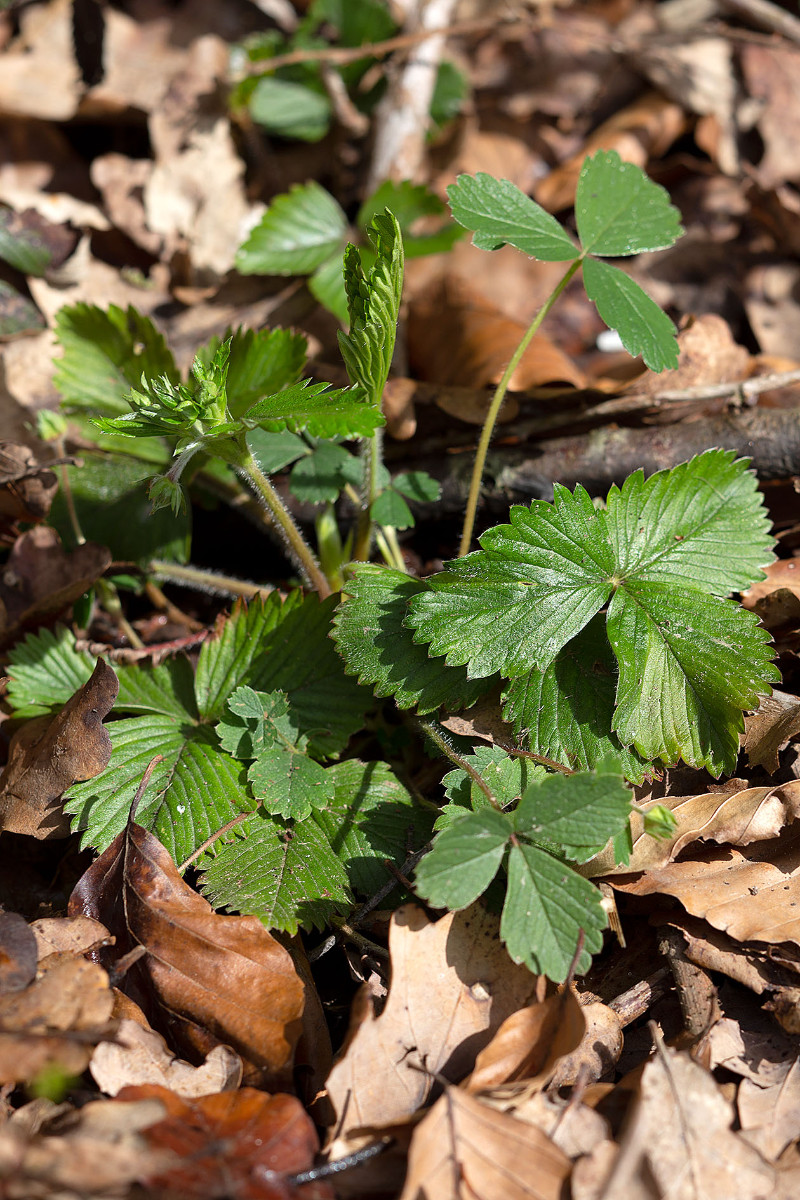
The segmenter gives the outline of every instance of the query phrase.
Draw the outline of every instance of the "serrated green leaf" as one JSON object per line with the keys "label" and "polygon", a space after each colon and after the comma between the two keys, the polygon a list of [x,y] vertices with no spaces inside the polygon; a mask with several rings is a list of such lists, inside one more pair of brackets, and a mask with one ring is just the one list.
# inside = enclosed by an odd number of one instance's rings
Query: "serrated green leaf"
{"label": "serrated green leaf", "polygon": [[633,356],[641,356],[646,365],[655,372],[677,368],[679,356],[676,329],[671,320],[635,281],[619,268],[598,259],[588,258],[583,261],[584,286],[588,296],[595,304],[601,318],[608,327],[617,331],[625,349]]}
{"label": "serrated green leaf", "polygon": [[159,752],[165,760],[157,766],[137,810],[137,822],[157,835],[177,863],[184,861],[204,841],[241,811],[252,809],[254,803],[248,791],[244,766],[222,751],[211,728],[164,715],[148,714],[109,723],[113,747],[109,767],[97,778],[72,786],[65,798],[64,810],[75,817],[74,827],[82,833],[81,844],[102,851],[125,826],[134,796],[149,762]]}
{"label": "serrated green leaf", "polygon": [[381,492],[370,507],[370,518],[376,523],[383,526],[390,526],[399,529],[413,528],[415,521],[414,517],[404,498],[396,491],[390,487]]}
{"label": "serrated green leaf", "polygon": [[295,185],[286,193],[275,198],[260,221],[238,252],[236,261],[237,269],[244,274],[300,275],[312,273],[343,247],[348,223],[346,216],[334,198],[315,181],[303,185]]}
{"label": "serrated green leaf", "polygon": [[441,493],[441,485],[426,472],[421,471],[399,473],[392,481],[392,487],[410,499],[422,503],[428,503],[437,501]]}
{"label": "serrated green leaf", "polygon": [[19,640],[7,654],[9,682],[7,686],[6,698],[16,717],[28,718],[56,712],[87,682],[95,666],[95,659],[87,653],[76,651],[74,634],[63,626],[57,626],[55,630],[44,628]]}
{"label": "serrated green leaf", "polygon": [[437,836],[431,851],[420,863],[416,870],[415,881],[418,892],[434,906],[458,910],[469,906],[486,890],[498,871],[513,827],[508,817],[492,809],[469,813]]}
{"label": "serrated green leaf", "polygon": [[576,223],[584,252],[604,256],[625,256],[672,246],[684,232],[680,224],[680,212],[671,204],[668,192],[650,179],[638,165],[623,161],[615,150],[599,150],[583,164],[578,181],[575,205]]}
{"label": "serrated green leaf", "polygon": [[714,448],[674,468],[653,474],[646,481],[641,470],[627,477],[621,489],[614,486],[609,491],[607,506],[607,530],[620,574],[650,581],[670,583],[680,587],[697,587],[723,597],[764,578],[763,566],[773,559],[774,540],[756,476],[746,459],[737,459],[736,452]]}
{"label": "serrated green leaf", "polygon": [[289,481],[290,490],[299,500],[314,504],[336,501],[347,482],[358,486],[362,469],[360,461],[339,444],[323,440],[313,451],[297,463],[291,473]]}
{"label": "serrated green leaf", "polygon": [[189,660],[183,656],[170,659],[156,667],[125,665],[115,667],[120,686],[114,712],[155,713],[174,716],[185,721],[195,721],[198,715],[194,691],[194,674]]}
{"label": "serrated green leaf", "polygon": [[309,276],[307,284],[309,291],[320,304],[329,311],[345,326],[348,321],[348,301],[343,276],[343,246],[340,246],[335,254],[319,267]]}
{"label": "serrated green leaf", "polygon": [[149,382],[164,374],[176,384],[180,376],[163,337],[148,318],[141,315],[131,305],[126,311],[112,304],[106,311],[94,305],[79,303],[59,309],[55,324],[56,338],[63,351],[62,357],[55,360],[54,382],[69,409],[112,416],[127,412],[129,390],[140,385],[143,375]]}
{"label": "serrated green leaf", "polygon": [[629,823],[631,812],[631,793],[623,784],[618,760],[608,759],[600,763],[596,771],[577,773],[571,776],[551,775],[537,780],[526,789],[513,816],[516,832],[538,842],[542,840],[559,845],[565,856],[581,864],[599,852],[609,840],[621,833]]}
{"label": "serrated green leaf", "polygon": [[367,232],[375,254],[375,260],[368,270],[364,269],[361,252],[350,243],[344,254],[344,281],[348,299],[350,329],[348,333],[338,332],[339,346],[351,381],[363,388],[376,410],[380,404],[393,357],[403,280],[404,257],[401,231],[395,216],[387,209],[384,214],[375,216]]}
{"label": "serrated green leaf", "polygon": [[[115,560],[148,563],[154,558],[185,563],[189,559],[191,539],[191,514],[187,511],[176,517],[170,513],[153,513],[147,487],[148,469],[139,461],[124,455],[99,455],[86,451],[81,453],[81,465],[66,468],[71,495],[82,532],[87,539],[108,546]],[[63,491],[58,491],[51,509],[50,520],[68,547],[75,546],[74,528]]]}
{"label": "serrated green leaf", "polygon": [[759,626],[757,616],[728,600],[663,584],[630,579],[615,595],[608,610],[608,637],[621,666],[613,728],[624,744],[633,744],[645,758],[660,758],[668,765],[681,759],[695,766],[706,766],[713,775],[735,771],[740,735],[744,730],[743,710],[757,709],[760,696],[769,693],[771,684],[780,682],[780,674],[771,661],[773,654],[768,631]]}
{"label": "serrated green leaf", "polygon": [[312,809],[324,807],[330,800],[332,793],[332,784],[325,769],[296,747],[285,745],[273,745],[261,751],[248,770],[248,776],[254,796],[259,799],[266,812],[297,821],[302,821],[311,814]]}
{"label": "serrated green leaf", "polygon": [[604,535],[604,514],[595,508],[587,492],[579,486],[573,494],[556,484],[554,504],[536,500],[530,507],[512,506],[509,524],[492,529],[479,540],[484,549],[448,564],[445,571],[428,579],[429,589],[412,598],[407,622],[415,631],[416,640],[430,642],[434,653],[446,655],[448,665],[467,665],[470,676],[485,676],[497,671],[511,678],[535,667],[545,668],[607,601],[612,592],[613,555]]}
{"label": "serrated green leaf", "polygon": [[352,901],[345,870],[324,833],[313,819],[292,827],[259,811],[243,824],[234,840],[221,846],[215,858],[205,868],[201,882],[203,892],[215,907],[223,906],[239,912],[258,916],[268,928],[295,934],[299,927],[324,929],[334,916],[349,911]]}
{"label": "serrated green leaf", "polygon": [[197,353],[199,360],[209,367],[221,345],[229,340],[229,356],[227,364],[226,389],[228,408],[232,416],[237,417],[260,398],[277,392],[297,382],[305,365],[307,357],[307,338],[296,331],[279,328],[256,330],[240,328],[233,330],[229,328],[221,338],[215,337]]}
{"label": "serrated green leaf", "polygon": [[474,232],[473,244],[480,249],[493,250],[505,244],[513,245],[531,257],[544,261],[570,261],[578,257],[580,252],[555,218],[508,180],[498,180],[485,173],[473,175],[460,175],[455,183],[448,188],[448,199],[453,217],[463,226]]}
{"label": "serrated green leaf", "polygon": [[287,429],[296,433],[305,432],[314,437],[326,438],[338,436],[349,437],[369,437],[378,428],[385,424],[383,416],[367,399],[362,388],[333,389],[326,384],[304,380],[274,395],[265,397],[249,408],[242,419],[247,428],[259,427],[272,431]]}
{"label": "serrated green leaf", "polygon": [[616,754],[621,760],[626,778],[639,784],[644,778],[647,764],[632,748],[624,748],[611,729],[615,705],[618,669],[608,638],[604,616],[599,614],[563,648],[544,672],[535,668],[511,681],[505,694],[503,714],[530,750],[574,769],[591,769],[610,754]]}
{"label": "serrated green leaf", "polygon": [[247,432],[247,445],[262,471],[268,475],[281,470],[288,465],[309,452],[308,446],[301,437],[286,430],[274,433],[257,428]]}
{"label": "serrated green leaf", "polygon": [[314,811],[311,818],[323,831],[345,868],[352,888],[363,895],[374,895],[390,878],[384,861],[392,861],[401,868],[410,850],[425,844],[431,834],[431,813],[413,802],[413,798],[385,763],[350,759],[328,768],[326,773],[334,788],[333,796],[324,809]]}
{"label": "serrated green leaf", "polygon": [[297,725],[290,716],[289,702],[284,692],[276,691],[270,693],[258,692],[247,686],[236,688],[227,703],[228,713],[216,726],[216,731],[223,748],[235,758],[246,760],[254,759],[265,749],[274,745],[296,745],[299,735]]}
{"label": "serrated green leaf", "polygon": [[[505,808],[517,800],[534,780],[546,777],[546,768],[522,757],[512,756],[498,746],[477,746],[472,754],[464,756],[466,760],[480,775],[488,785],[500,806]],[[466,772],[457,769],[448,773],[442,780],[446,795],[454,802],[467,809],[477,810],[491,806],[485,794]]]}
{"label": "serrated green leaf", "polygon": [[501,920],[501,936],[512,959],[527,966],[534,973],[547,975],[554,982],[561,982],[566,978],[577,948],[580,932],[584,933],[584,947],[577,964],[577,974],[585,973],[591,962],[591,956],[602,948],[602,932],[608,922],[599,890],[564,863],[538,847],[521,842],[512,846],[509,855],[507,892]]}
{"label": "serrated green leaf", "polygon": [[374,685],[377,696],[392,695],[400,708],[417,708],[420,713],[428,713],[444,705],[454,709],[470,707],[490,685],[483,681],[469,681],[464,668],[449,668],[442,657],[429,657],[425,648],[415,644],[404,623],[409,599],[425,590],[425,584],[398,571],[371,564],[358,564],[347,587],[347,594],[335,617],[333,637],[350,673],[357,675],[360,682]]}
{"label": "serrated green leaf", "polygon": [[325,93],[303,84],[265,75],[257,83],[249,99],[249,113],[255,122],[272,134],[289,139],[296,139],[308,142],[317,142],[327,133],[332,117],[331,102]]}

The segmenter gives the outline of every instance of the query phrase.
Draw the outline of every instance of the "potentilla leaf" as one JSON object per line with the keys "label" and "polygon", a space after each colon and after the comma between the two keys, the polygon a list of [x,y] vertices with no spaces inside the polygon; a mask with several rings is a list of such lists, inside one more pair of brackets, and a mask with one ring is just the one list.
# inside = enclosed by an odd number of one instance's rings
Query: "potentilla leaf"
{"label": "potentilla leaf", "polygon": [[359,459],[338,443],[323,440],[315,449],[300,460],[292,470],[289,482],[290,489],[297,498],[307,503],[318,504],[326,502],[334,503],[348,482],[357,487],[360,483],[363,469]]}
{"label": "potentilla leaf", "polygon": [[399,529],[413,528],[415,521],[414,517],[407,503],[397,490],[390,487],[381,492],[371,506],[370,513],[372,520],[381,526],[389,526]]}
{"label": "potentilla leaf", "polygon": [[473,244],[480,249],[493,250],[505,244],[513,245],[531,257],[544,261],[572,261],[580,252],[555,218],[508,180],[498,180],[485,173],[474,175],[460,175],[455,184],[448,187],[448,198],[453,218],[474,233]]}
{"label": "potentilla leaf", "polygon": [[669,765],[681,758],[692,766],[706,766],[713,775],[735,770],[740,734],[744,729],[743,710],[756,709],[760,699],[781,677],[773,662],[769,633],[759,625],[756,616],[728,600],[664,584],[629,578],[614,596],[608,611],[608,636],[621,667],[613,726],[623,744],[632,744],[645,758],[660,758]]}
{"label": "potentilla leaf", "polygon": [[501,936],[512,959],[528,966],[531,972],[545,974],[554,982],[565,980],[576,951],[580,933],[584,934],[584,946],[577,965],[579,975],[588,969],[592,955],[602,948],[602,932],[607,922],[600,891],[566,864],[538,847],[521,842],[512,846],[509,854],[507,894],[501,920]]}
{"label": "potentilla leaf", "polygon": [[295,433],[305,432],[314,437],[368,437],[385,423],[383,416],[368,400],[364,390],[359,387],[335,390],[324,383],[313,383],[309,380],[304,380],[274,395],[264,397],[249,408],[242,418],[242,424],[249,429],[258,427],[272,431],[287,429]]}
{"label": "potentilla leaf", "polygon": [[248,770],[248,776],[254,796],[260,801],[266,812],[302,822],[314,808],[323,808],[333,795],[333,784],[323,767],[305,754],[300,748],[289,744],[279,745],[275,744],[261,751]]}
{"label": "potentilla leaf", "polygon": [[269,929],[295,934],[299,927],[323,929],[336,916],[349,911],[353,902],[345,870],[323,830],[311,818],[295,826],[259,811],[246,821],[231,841],[220,846],[215,857],[205,859],[201,886],[204,893],[214,906],[258,916]]}
{"label": "potentilla leaf", "polygon": [[343,246],[348,223],[346,215],[333,197],[315,181],[306,184],[293,186],[288,193],[276,197],[237,254],[236,267],[243,274],[284,275],[308,274],[320,266]]}
{"label": "potentilla leaf", "polygon": [[655,372],[677,368],[679,356],[676,328],[671,320],[635,281],[621,269],[601,260],[588,257],[583,260],[583,276],[586,293],[595,304],[600,316],[607,326],[618,333],[625,349],[633,356],[641,356],[646,365]]}
{"label": "potentilla leaf", "polygon": [[[472,754],[464,755],[464,760],[475,769],[489,787],[499,805],[504,808],[512,804],[521,797],[533,780],[546,778],[546,768],[522,756],[512,756],[499,746],[484,746],[478,745]],[[465,811],[491,806],[486,794],[465,771],[457,769],[448,773],[442,780],[445,792],[450,800],[462,806]]]}
{"label": "potentilla leaf", "polygon": [[485,680],[469,681],[463,667],[449,668],[442,657],[430,657],[425,647],[414,643],[411,632],[404,624],[408,602],[415,595],[425,590],[425,584],[396,570],[372,564],[358,564],[346,586],[346,594],[334,620],[333,638],[349,672],[357,677],[361,683],[372,684],[378,696],[393,696],[401,709],[416,707],[420,713],[429,713],[444,705],[454,710],[472,705],[489,686]]}
{"label": "potentilla leaf", "polygon": [[571,776],[556,774],[535,780],[525,791],[513,815],[516,832],[525,835],[531,840],[559,844],[565,856],[579,863],[585,862],[601,851],[609,840],[623,831],[629,821],[631,813],[631,792],[623,785],[620,761],[610,758],[600,763],[595,771],[577,773]]}
{"label": "potentilla leaf", "polygon": [[670,470],[661,471],[646,479],[640,470],[628,477],[621,488],[611,487],[607,505],[607,531],[621,575],[657,582],[667,582],[682,587],[699,587],[722,597],[764,578],[763,566],[772,560],[774,543],[755,472],[748,470],[749,460],[736,458],[735,451],[712,449]]}
{"label": "potentilla leaf", "polygon": [[651,180],[637,165],[623,161],[615,150],[599,150],[583,164],[578,181],[575,205],[576,223],[584,252],[604,256],[618,257],[662,249],[672,245],[684,232],[680,223],[680,212],[671,204],[668,191]]}
{"label": "potentilla leaf", "polygon": [[585,490],[579,486],[573,494],[557,484],[554,504],[536,500],[529,509],[514,505],[510,512],[511,523],[489,531],[480,539],[483,550],[447,564],[447,570],[428,579],[429,589],[412,598],[407,622],[414,630],[417,641],[430,642],[433,653],[446,655],[448,665],[467,665],[469,676],[483,676],[498,671],[511,678],[535,667],[546,668],[561,648],[579,632],[611,596],[614,560],[604,532],[605,513],[595,508]]}
{"label": "potentilla leaf", "polygon": [[622,745],[612,729],[618,674],[617,663],[607,636],[605,616],[599,613],[578,635],[564,647],[544,672],[535,668],[511,681],[505,694],[503,713],[528,749],[575,769],[591,769],[612,753],[620,759],[626,779],[641,784],[648,764],[634,749]]}
{"label": "potentilla leaf", "polygon": [[430,853],[423,858],[416,870],[415,882],[418,892],[435,907],[457,909],[468,907],[486,890],[498,871],[513,827],[509,817],[494,810],[469,813],[439,834]]}
{"label": "potentilla leaf", "polygon": [[404,260],[402,237],[398,221],[387,208],[384,214],[375,216],[367,231],[376,259],[367,271],[363,266],[361,252],[351,243],[344,253],[343,269],[350,321],[350,331],[338,333],[340,350],[352,383],[363,388],[376,409],[380,404],[393,357],[403,280]]}
{"label": "potentilla leaf", "polygon": [[236,418],[263,396],[279,392],[282,388],[296,383],[305,365],[307,356],[307,340],[305,336],[292,330],[278,328],[257,330],[240,328],[233,330],[229,328],[221,338],[214,337],[197,355],[205,363],[210,364],[221,343],[230,342],[226,386],[228,407],[231,414]]}

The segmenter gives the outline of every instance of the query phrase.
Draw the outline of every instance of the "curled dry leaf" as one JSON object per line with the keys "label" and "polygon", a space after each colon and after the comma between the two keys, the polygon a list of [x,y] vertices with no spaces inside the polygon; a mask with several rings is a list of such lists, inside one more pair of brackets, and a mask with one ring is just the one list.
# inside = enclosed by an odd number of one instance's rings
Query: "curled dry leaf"
{"label": "curled dry leaf", "polygon": [[400,1200],[524,1200],[559,1200],[572,1167],[569,1158],[537,1127],[497,1111],[479,1099],[449,1086],[413,1133],[409,1155],[408,1174]]}
{"label": "curled dry leaf", "polygon": [[763,602],[777,591],[787,590],[800,600],[800,557],[779,558],[763,569],[766,576],[764,580],[754,583],[742,596],[742,606],[757,612],[763,619],[765,606]]}
{"label": "curled dry leaf", "polygon": [[51,469],[38,463],[35,455],[29,447],[10,441],[0,441],[0,535],[4,535],[20,521],[33,522],[39,521],[46,517],[58,486],[57,476]]}
{"label": "curled dry leaf", "polygon": [[0,911],[0,996],[18,992],[27,987],[35,979],[38,957],[36,939],[27,922],[18,914]]}
{"label": "curled dry leaf", "polygon": [[354,1021],[342,1054],[329,1076],[327,1090],[345,1135],[358,1127],[380,1125],[402,1120],[424,1105],[439,1077],[458,1082],[473,1068],[475,1057],[506,1018],[533,999],[536,979],[523,967],[512,963],[499,940],[499,919],[476,906],[431,923],[418,906],[406,905],[393,914],[390,930],[391,981],[388,1002],[379,1017],[374,1018],[366,1004],[354,1013]]}
{"label": "curled dry leaf", "polygon": [[32,922],[30,929],[35,938],[40,963],[51,955],[67,953],[75,955],[85,955],[89,952],[111,943],[113,939],[106,928],[99,922],[87,917],[81,916],[74,918],[43,918]]}
{"label": "curled dry leaf", "polygon": [[104,661],[98,660],[91,677],[72,697],[55,717],[35,719],[26,723],[12,738],[9,753],[9,761],[0,778],[0,829],[41,838],[69,836],[69,822],[58,805],[61,796],[76,781],[93,778],[106,768],[111,756],[111,740],[103,721],[115,702],[119,688],[117,675]]}
{"label": "curled dry leaf", "polygon": [[585,1023],[585,1032],[578,1046],[556,1062],[550,1085],[551,1090],[573,1085],[579,1077],[587,1084],[591,1084],[611,1074],[622,1053],[624,1040],[621,1019],[615,1011],[598,1000],[583,1005],[581,1010]]}
{"label": "curled dry leaf", "polygon": [[644,834],[643,817],[637,813],[632,816],[633,850],[629,863],[622,867],[615,867],[611,853],[605,851],[590,862],[584,870],[590,877],[621,875],[662,866],[672,861],[694,841],[707,841],[744,846],[775,837],[800,814],[800,780],[773,787],[757,787],[743,788],[732,793],[713,792],[685,797],[668,797],[659,802],[671,810],[677,821],[676,829],[669,839],[658,841]]}
{"label": "curled dry leaf", "polygon": [[163,1038],[152,1029],[146,1029],[131,1019],[123,1019],[120,1023],[113,1042],[101,1042],[94,1051],[89,1066],[92,1076],[102,1092],[114,1096],[125,1086],[156,1083],[170,1089],[182,1098],[189,1099],[237,1088],[242,1079],[242,1061],[229,1046],[220,1045],[214,1048],[200,1067],[193,1067],[170,1052]]}
{"label": "curled dry leaf", "polygon": [[278,1084],[290,1073],[292,1052],[300,1033],[305,991],[288,951],[275,940],[256,917],[220,915],[181,879],[170,856],[157,838],[132,821],[85,873],[70,897],[70,915],[86,914],[102,921],[117,938],[116,953],[123,954],[138,944],[148,952],[126,976],[125,989],[143,1007],[153,1026],[168,1024],[173,1038],[191,1055],[207,1053],[217,1042],[230,1045],[241,1055],[252,1076],[264,1083]]}
{"label": "curled dry leaf", "polygon": [[565,987],[541,1002],[521,1009],[507,1017],[491,1041],[477,1056],[474,1070],[464,1085],[471,1094],[524,1079],[528,1087],[535,1083],[544,1087],[548,1082],[559,1060],[577,1050],[586,1030],[584,1013],[572,989]]}
{"label": "curled dry leaf", "polygon": [[50,527],[41,526],[25,532],[17,540],[9,555],[0,584],[0,646],[9,645],[26,628],[31,627],[69,607],[100,578],[111,563],[111,556],[106,548],[89,542],[80,545],[70,555],[64,551],[57,533]]}
{"label": "curled dry leaf", "polygon": [[800,732],[800,699],[780,690],[774,690],[771,696],[761,697],[758,709],[745,717],[745,732],[743,746],[752,767],[761,766],[769,773],[777,771],[779,764],[778,752]]}
{"label": "curled dry leaf", "polygon": [[295,1097],[283,1094],[268,1095],[251,1087],[207,1096],[188,1102],[157,1084],[123,1089],[118,1099],[126,1101],[154,1098],[160,1100],[168,1115],[143,1132],[147,1141],[155,1150],[167,1150],[181,1161],[158,1173],[143,1173],[144,1181],[164,1200],[207,1200],[216,1196],[232,1200],[333,1200],[334,1192],[329,1183],[318,1182],[295,1188],[290,1177],[311,1167],[319,1147],[315,1126]]}

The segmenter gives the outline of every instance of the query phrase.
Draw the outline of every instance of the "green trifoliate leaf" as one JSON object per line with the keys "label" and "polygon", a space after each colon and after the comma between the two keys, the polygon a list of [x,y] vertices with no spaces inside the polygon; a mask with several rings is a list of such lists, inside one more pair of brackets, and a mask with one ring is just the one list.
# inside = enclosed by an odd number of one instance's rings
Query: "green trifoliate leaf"
{"label": "green trifoliate leaf", "polygon": [[419,893],[436,907],[458,909],[466,908],[481,895],[493,880],[500,866],[513,827],[508,817],[492,809],[469,813],[438,835],[431,851],[417,866],[415,881]]}
{"label": "green trifoliate leaf", "polygon": [[677,341],[677,332],[671,320],[637,283],[620,269],[598,259],[588,258],[583,261],[584,285],[588,296],[596,305],[599,315],[608,327],[617,331],[626,350],[633,356],[641,356],[648,367],[656,372],[677,367],[679,355]]}
{"label": "green trifoliate leaf", "polygon": [[403,625],[409,599],[425,589],[424,584],[398,571],[375,565],[359,564],[347,585],[346,596],[335,618],[333,638],[349,672],[358,676],[360,682],[374,684],[377,696],[393,695],[400,708],[416,707],[420,713],[432,712],[444,704],[453,709],[471,706],[489,686],[485,681],[470,682],[463,668],[449,668],[441,657],[429,657],[427,650],[413,641],[411,631]]}
{"label": "green trifoliate leaf", "polygon": [[[477,746],[474,753],[465,756],[465,760],[477,771],[487,784],[501,807],[506,808],[520,798],[533,780],[546,777],[546,768],[520,756],[512,756],[498,746]],[[484,808],[490,803],[483,791],[465,771],[457,769],[446,774],[442,781],[446,794],[450,800],[461,805],[466,809]]]}
{"label": "green trifoliate leaf", "polygon": [[347,247],[344,257],[344,279],[348,300],[350,328],[348,333],[338,332],[339,345],[351,381],[363,388],[374,407],[379,406],[392,361],[403,281],[404,256],[401,232],[397,220],[387,209],[384,214],[374,217],[367,232],[376,257],[372,266],[365,271],[360,251],[352,244]]}
{"label": "green trifoliate leaf", "polygon": [[504,718],[511,722],[518,737],[523,737],[531,750],[574,769],[591,769],[612,753],[621,760],[626,779],[641,783],[646,773],[646,762],[632,749],[623,747],[611,728],[615,704],[618,669],[607,635],[605,617],[599,614],[559,652],[544,672],[535,668],[510,682],[504,698]]}
{"label": "green trifoliate leaf", "polygon": [[604,256],[619,257],[660,249],[673,245],[684,232],[680,224],[680,212],[671,204],[667,190],[652,181],[636,164],[623,162],[617,152],[601,150],[583,163],[578,182],[575,205],[576,223],[584,252]]}
{"label": "green trifoliate leaf", "polygon": [[311,818],[295,826],[258,811],[239,828],[233,840],[221,846],[215,858],[203,860],[205,869],[201,882],[203,892],[215,907],[226,907],[239,912],[258,916],[268,928],[295,934],[299,927],[324,929],[334,916],[347,912],[353,905],[345,869],[322,829]]}
{"label": "green trifoliate leaf", "polygon": [[359,459],[347,451],[342,445],[329,441],[322,441],[314,450],[299,461],[291,472],[289,482],[290,490],[301,501],[316,504],[336,501],[340,493],[348,483],[356,487],[360,484],[363,469]]}
{"label": "green trifoliate leaf", "polygon": [[510,243],[531,257],[544,261],[572,261],[580,252],[555,218],[508,180],[497,180],[484,172],[474,176],[462,175],[448,189],[448,198],[453,218],[474,233],[473,244],[481,249],[493,250]]}
{"label": "green trifoliate leaf", "polygon": [[305,432],[314,437],[368,437],[386,421],[368,399],[361,388],[333,389],[326,384],[304,380],[274,395],[265,397],[249,408],[241,420],[247,429],[258,427],[272,431],[289,430],[296,433]]}
{"label": "green trifoliate leaf", "polygon": [[445,654],[449,665],[467,665],[470,676],[485,676],[497,671],[512,678],[536,666],[544,669],[605,603],[612,592],[613,556],[605,536],[604,514],[595,507],[585,490],[579,486],[573,494],[556,484],[554,504],[536,500],[529,509],[514,505],[510,512],[511,524],[497,527],[481,537],[482,550],[449,564],[446,571],[427,580],[430,589],[412,598],[408,620],[418,641],[430,641],[434,654]]}
{"label": "green trifoliate leaf", "polygon": [[631,811],[631,792],[623,785],[619,762],[609,759],[601,763],[596,771],[578,773],[572,776],[552,775],[537,780],[526,789],[513,816],[516,832],[534,841],[558,844],[565,856],[581,864],[599,852],[610,839],[618,835],[629,822]]}
{"label": "green trifoliate leaf", "polygon": [[772,663],[769,632],[759,626],[756,615],[725,599],[663,584],[630,579],[616,593],[608,609],[608,636],[621,667],[613,727],[623,744],[632,744],[645,758],[660,758],[668,765],[682,758],[693,766],[706,766],[713,775],[735,770],[740,735],[744,730],[743,711],[758,708],[759,697],[770,691],[770,685],[780,681],[780,673]]}
{"label": "green trifoliate leaf", "polygon": [[295,186],[286,194],[276,197],[237,255],[237,269],[244,274],[303,275],[316,270],[344,245],[348,222],[346,216],[334,198],[316,182]]}
{"label": "green trifoliate leaf", "polygon": [[268,747],[261,752],[248,770],[248,776],[254,796],[260,801],[266,812],[297,821],[301,821],[308,817],[312,809],[324,807],[331,798],[333,789],[326,771],[321,765],[310,758],[298,747],[287,744]]}
{"label": "green trifoliate leaf", "polygon": [[332,114],[331,102],[325,93],[303,84],[267,75],[258,80],[249,100],[250,115],[256,123],[269,132],[283,138],[300,140],[314,143],[324,137],[330,125]]}
{"label": "green trifoliate leaf", "polygon": [[602,932],[608,922],[599,890],[560,860],[538,847],[521,842],[511,847],[509,856],[507,893],[501,920],[501,936],[512,959],[516,962],[526,964],[532,972],[545,974],[554,982],[565,980],[577,948],[580,932],[584,934],[584,946],[577,965],[578,973],[586,972],[591,962],[591,956],[602,948]]}
{"label": "green trifoliate leaf", "polygon": [[376,523],[383,526],[390,526],[399,529],[408,529],[413,527],[415,523],[414,517],[408,505],[399,492],[390,487],[383,491],[373,503],[370,509],[371,518]]}
{"label": "green trifoliate leaf", "polygon": [[244,686],[234,690],[227,703],[228,715],[215,727],[223,749],[235,757],[244,760],[255,759],[264,749],[277,744],[294,746],[298,741],[300,731],[290,715],[290,708],[286,694],[277,690],[271,693],[257,692],[252,687]]}
{"label": "green trifoliate leaf", "polygon": [[441,492],[441,484],[424,471],[402,472],[392,480],[392,487],[410,499],[419,502],[434,502],[439,499]]}

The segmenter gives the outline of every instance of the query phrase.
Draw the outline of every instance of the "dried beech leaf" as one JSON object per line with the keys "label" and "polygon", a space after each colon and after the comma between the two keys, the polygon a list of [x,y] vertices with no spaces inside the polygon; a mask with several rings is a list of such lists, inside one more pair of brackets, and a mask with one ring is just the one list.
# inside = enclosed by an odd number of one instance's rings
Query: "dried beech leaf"
{"label": "dried beech leaf", "polygon": [[38,959],[36,938],[24,918],[14,913],[0,911],[0,996],[18,992],[27,987],[35,977]]}
{"label": "dried beech leaf", "polygon": [[46,517],[58,486],[57,475],[45,465],[40,465],[29,447],[10,441],[0,441],[0,535],[5,533],[20,521],[31,522],[40,521]]}
{"label": "dried beech leaf", "polygon": [[53,954],[62,954],[83,955],[104,945],[110,944],[113,940],[107,929],[99,922],[87,917],[81,916],[74,918],[67,917],[49,918],[42,918],[33,922],[30,928],[35,937],[40,964]]}
{"label": "dried beech leaf", "polygon": [[545,1086],[552,1074],[557,1061],[577,1050],[585,1033],[586,1025],[583,1012],[572,989],[566,987],[542,1002],[521,1009],[507,1017],[491,1041],[477,1056],[474,1070],[463,1086],[473,1094],[490,1088],[524,1079],[530,1088],[533,1079]]}
{"label": "dried beech leaf", "polygon": [[301,1026],[305,990],[288,951],[275,940],[256,917],[220,915],[182,880],[171,858],[157,838],[132,821],[80,879],[70,899],[69,915],[85,914],[102,921],[116,937],[119,955],[140,944],[149,952],[127,975],[125,988],[144,1009],[154,1027],[168,1023],[172,1036],[191,1055],[206,1053],[219,1042],[233,1046],[261,1082],[281,1081],[290,1069],[291,1057]]}
{"label": "dried beech leaf", "polygon": [[0,828],[12,832],[26,834],[40,839],[69,835],[69,822],[58,805],[61,796],[76,781],[93,778],[105,769],[111,757],[111,739],[102,721],[116,702],[119,686],[117,676],[111,667],[99,659],[90,679],[73,696],[55,717],[35,719],[26,723],[13,737],[9,752],[9,761],[0,778]]}
{"label": "dried beech leaf", "polygon": [[220,1045],[214,1048],[200,1067],[193,1067],[170,1052],[163,1038],[153,1030],[144,1028],[135,1021],[122,1019],[113,1042],[101,1042],[94,1051],[89,1066],[92,1076],[102,1092],[114,1096],[125,1086],[156,1083],[170,1089],[183,1098],[189,1099],[237,1088],[242,1081],[242,1060],[229,1046]]}
{"label": "dried beech leaf", "polygon": [[402,1119],[423,1106],[440,1074],[455,1082],[467,1075],[474,1065],[475,1057],[507,1017],[533,1000],[536,978],[509,959],[498,937],[499,919],[476,906],[431,923],[420,908],[408,904],[394,913],[390,929],[391,983],[387,1004],[378,1018],[372,1017],[369,997],[353,1015],[353,1024],[341,1056],[328,1077],[327,1093],[341,1121],[343,1134],[358,1127],[384,1124]]}
{"label": "dried beech leaf", "polygon": [[761,697],[757,711],[745,717],[745,730],[743,746],[752,767],[761,766],[770,774],[777,771],[779,764],[778,753],[785,745],[800,732],[800,699],[780,690],[774,690],[771,696]]}
{"label": "dried beech leaf", "polygon": [[515,1200],[560,1200],[571,1169],[570,1160],[550,1139],[535,1126],[498,1111],[456,1088],[448,1088],[414,1132],[409,1153],[408,1175],[400,1200]]}

